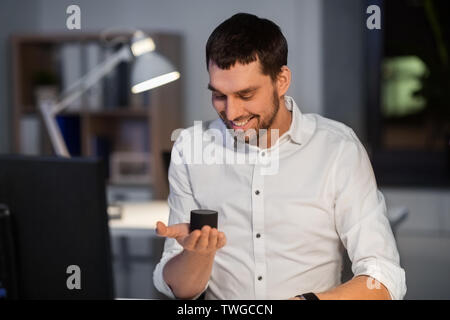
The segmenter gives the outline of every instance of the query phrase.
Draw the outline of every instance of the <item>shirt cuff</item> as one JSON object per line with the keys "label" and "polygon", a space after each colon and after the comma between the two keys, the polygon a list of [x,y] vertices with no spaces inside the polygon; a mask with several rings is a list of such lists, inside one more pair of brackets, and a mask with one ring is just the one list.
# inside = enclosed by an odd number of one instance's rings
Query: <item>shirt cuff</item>
{"label": "shirt cuff", "polygon": [[[354,272],[354,276],[365,275],[369,276],[373,278],[384,285],[387,289],[389,293],[392,300],[401,300],[406,293],[405,272],[402,268],[396,265],[387,262],[373,261],[369,261],[360,263],[356,266]],[[377,289],[377,284],[371,282],[367,284],[369,289]]]}
{"label": "shirt cuff", "polygon": [[[173,252],[173,253],[165,255],[160,261],[155,268],[153,275],[153,282],[156,289],[163,294],[172,299],[178,299],[174,294],[172,290],[169,286],[164,279],[163,274],[163,270],[167,262],[175,256],[181,252]],[[195,300],[203,294],[209,285],[209,280],[204,289],[200,293],[195,296],[190,299]]]}

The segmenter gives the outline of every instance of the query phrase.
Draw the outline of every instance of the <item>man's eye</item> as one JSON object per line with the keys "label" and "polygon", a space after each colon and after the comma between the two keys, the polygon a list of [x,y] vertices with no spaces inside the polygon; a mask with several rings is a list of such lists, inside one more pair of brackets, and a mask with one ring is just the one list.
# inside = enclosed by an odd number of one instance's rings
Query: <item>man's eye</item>
{"label": "man's eye", "polygon": [[246,100],[250,100],[252,98],[251,94],[250,96],[240,96],[241,99]]}
{"label": "man's eye", "polygon": [[226,96],[224,95],[213,95],[214,100],[215,99],[222,100],[226,98]]}

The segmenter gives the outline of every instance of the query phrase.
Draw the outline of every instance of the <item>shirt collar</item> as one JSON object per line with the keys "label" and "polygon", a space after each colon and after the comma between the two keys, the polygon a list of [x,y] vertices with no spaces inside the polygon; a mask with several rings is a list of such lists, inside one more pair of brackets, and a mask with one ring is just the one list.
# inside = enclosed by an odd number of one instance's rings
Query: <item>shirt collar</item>
{"label": "shirt collar", "polygon": [[288,110],[292,112],[292,121],[289,130],[285,134],[295,143],[300,144],[298,145],[304,144],[310,139],[315,130],[316,126],[315,118],[309,115],[304,115],[299,108],[292,97],[285,95],[285,105]]}
{"label": "shirt collar", "polygon": [[290,126],[287,132],[286,132],[280,137],[280,141],[288,137],[295,143],[300,144],[302,144],[301,133],[301,121],[302,115],[300,110],[296,104],[293,98],[289,96],[285,96],[284,101],[285,99],[285,105],[287,109],[291,112],[292,112],[292,118]]}

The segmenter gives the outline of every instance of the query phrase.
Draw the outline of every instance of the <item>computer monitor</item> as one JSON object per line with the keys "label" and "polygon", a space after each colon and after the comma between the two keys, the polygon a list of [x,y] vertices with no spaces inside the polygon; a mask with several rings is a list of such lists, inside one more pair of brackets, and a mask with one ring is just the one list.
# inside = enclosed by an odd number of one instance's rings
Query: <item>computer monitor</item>
{"label": "computer monitor", "polygon": [[22,299],[114,299],[114,289],[105,188],[105,173],[103,163],[98,159],[44,157],[0,155],[0,202],[9,208],[17,278],[17,298]]}

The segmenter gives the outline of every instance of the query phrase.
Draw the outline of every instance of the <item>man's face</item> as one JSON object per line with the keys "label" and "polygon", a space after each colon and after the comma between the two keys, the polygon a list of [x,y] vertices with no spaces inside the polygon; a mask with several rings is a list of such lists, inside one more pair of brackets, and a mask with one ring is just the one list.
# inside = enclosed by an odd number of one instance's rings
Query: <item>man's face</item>
{"label": "man's face", "polygon": [[260,62],[258,60],[245,65],[236,62],[229,70],[220,69],[217,65],[212,62],[209,63],[209,71],[210,81],[208,87],[212,92],[212,104],[228,129],[234,129],[237,136],[244,137],[246,142],[259,136],[259,129],[265,129],[270,130],[279,109],[279,96],[276,88],[270,76],[262,74]]}

